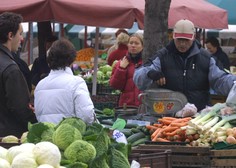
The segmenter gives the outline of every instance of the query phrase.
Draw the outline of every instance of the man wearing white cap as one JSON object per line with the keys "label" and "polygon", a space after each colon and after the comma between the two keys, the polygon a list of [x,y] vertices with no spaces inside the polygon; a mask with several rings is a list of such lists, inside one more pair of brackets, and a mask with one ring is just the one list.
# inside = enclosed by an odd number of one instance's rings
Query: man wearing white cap
{"label": "man wearing white cap", "polygon": [[204,50],[196,39],[195,41],[195,30],[194,25],[191,21],[184,19],[178,21],[175,25],[173,33],[173,39],[167,46],[160,50],[141,67],[135,70],[134,78],[134,82],[140,90],[144,90],[149,88],[154,83],[159,85],[155,87],[159,87],[181,92],[187,97],[189,103],[193,104],[197,107],[198,111],[202,110],[207,105],[209,105],[209,87],[211,87],[220,95],[228,95],[229,92],[233,84],[236,79],[236,75],[229,74],[221,70],[216,66],[215,61],[209,54],[205,49]]}

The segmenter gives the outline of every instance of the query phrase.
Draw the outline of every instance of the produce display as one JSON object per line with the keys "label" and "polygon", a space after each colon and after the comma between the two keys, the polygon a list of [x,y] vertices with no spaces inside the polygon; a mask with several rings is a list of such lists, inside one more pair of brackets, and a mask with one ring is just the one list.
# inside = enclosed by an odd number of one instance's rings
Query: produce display
{"label": "produce display", "polygon": [[[4,168],[21,168],[25,167],[36,168],[101,168],[101,166],[104,168],[130,168],[130,164],[128,160],[128,156],[131,150],[130,145],[126,145],[125,143],[117,143],[110,135],[110,130],[100,124],[96,123],[89,125],[85,124],[80,118],[70,117],[72,118],[65,118],[57,125],[50,123],[44,122],[33,124],[29,124],[27,133],[25,142],[18,145],[13,146],[8,149],[0,146],[0,167],[5,166]],[[15,137],[9,134],[8,138],[3,138],[6,143],[5,139],[12,141]]]}
{"label": "produce display", "polygon": [[213,106],[202,110],[200,114],[193,118],[189,117],[182,118],[168,117],[163,117],[158,119],[157,122],[151,125],[147,125],[146,128],[150,131],[151,135],[151,142],[184,142],[192,146],[196,146],[213,147],[218,143],[223,142],[229,145],[236,144],[236,129],[235,125],[236,117],[236,107],[231,107],[223,103],[218,103]]}

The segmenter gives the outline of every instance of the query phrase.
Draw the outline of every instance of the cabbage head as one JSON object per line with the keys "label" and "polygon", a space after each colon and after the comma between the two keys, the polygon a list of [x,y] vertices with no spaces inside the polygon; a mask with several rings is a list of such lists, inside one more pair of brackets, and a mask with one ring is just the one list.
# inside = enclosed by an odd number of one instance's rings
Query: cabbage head
{"label": "cabbage head", "polygon": [[19,141],[19,140],[16,136],[12,135],[9,135],[2,138],[2,140],[3,143],[18,143]]}
{"label": "cabbage head", "polygon": [[68,117],[70,118],[65,118],[59,123],[59,127],[61,124],[69,124],[74,127],[78,129],[82,135],[83,135],[86,130],[86,124],[82,119],[75,117]]}
{"label": "cabbage head", "polygon": [[35,157],[35,159],[39,165],[44,164],[48,164],[54,167],[56,167],[60,165],[61,158],[61,154],[59,148],[54,144],[50,142],[40,142],[36,144],[34,150],[33,148],[33,153]]}
{"label": "cabbage head", "polygon": [[94,146],[86,141],[82,140],[76,140],[71,144],[66,149],[64,153],[64,156],[68,159],[75,162],[77,161],[82,162],[87,164],[95,158],[96,154],[96,150]]}
{"label": "cabbage head", "polygon": [[53,143],[57,145],[59,148],[60,149],[64,151],[70,144],[76,140],[81,140],[82,138],[82,136],[79,130],[69,124],[62,124],[54,131],[52,139]]}
{"label": "cabbage head", "polygon": [[0,168],[11,168],[10,163],[6,160],[2,158],[0,158]]}
{"label": "cabbage head", "polygon": [[37,167],[38,168],[54,168],[54,167],[48,164],[43,164]]}
{"label": "cabbage head", "polygon": [[25,152],[21,153],[14,158],[12,162],[11,168],[37,168],[38,166],[38,165],[35,159],[34,158],[33,154],[27,153],[23,153]]}
{"label": "cabbage head", "polygon": [[0,147],[0,158],[5,159],[6,159],[6,157],[8,150],[5,148],[1,146]]}

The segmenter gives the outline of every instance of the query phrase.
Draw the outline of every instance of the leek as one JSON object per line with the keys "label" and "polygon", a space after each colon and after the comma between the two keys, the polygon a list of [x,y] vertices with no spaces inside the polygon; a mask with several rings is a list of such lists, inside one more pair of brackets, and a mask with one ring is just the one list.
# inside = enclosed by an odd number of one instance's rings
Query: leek
{"label": "leek", "polygon": [[221,109],[227,105],[224,103],[218,103],[214,105],[210,111],[211,112],[209,112],[197,120],[190,120],[191,126],[192,124],[196,126],[197,125],[198,125],[203,122],[218,114],[218,111],[219,113]]}
{"label": "leek", "polygon": [[211,121],[207,123],[203,126],[201,128],[202,131],[204,131],[208,130],[218,122],[220,118],[217,116],[215,116]]}
{"label": "leek", "polygon": [[213,133],[219,128],[228,122],[234,120],[236,120],[236,114],[232,115],[226,117],[222,117],[222,120],[215,124],[209,131],[209,133]]}

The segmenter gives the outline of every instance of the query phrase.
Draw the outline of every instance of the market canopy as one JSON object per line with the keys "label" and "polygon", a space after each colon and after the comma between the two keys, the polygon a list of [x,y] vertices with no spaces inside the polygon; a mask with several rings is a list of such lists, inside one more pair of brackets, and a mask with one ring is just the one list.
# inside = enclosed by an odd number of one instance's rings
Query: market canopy
{"label": "market canopy", "polygon": [[181,19],[188,19],[192,21],[194,23],[195,27],[209,29],[219,29],[228,28],[227,11],[216,6],[203,0],[172,0],[171,3],[170,7],[168,20],[168,24],[170,28],[173,28],[176,22]]}
{"label": "market canopy", "polygon": [[[1,0],[0,13],[6,11],[10,11],[22,14],[25,22],[32,21],[38,22],[41,21],[53,21],[57,22],[100,27],[123,28],[131,28],[134,22],[136,21],[139,28],[144,29],[144,22],[145,0],[121,0],[117,1],[105,0],[87,0],[83,1],[79,0],[12,0]],[[169,27],[172,28],[177,21],[184,18],[188,19],[194,22],[195,26],[200,28],[217,29],[227,28],[228,24],[227,11],[209,3],[204,0],[172,0],[170,7],[168,21]]]}
{"label": "market canopy", "polygon": [[236,25],[236,1],[234,0],[207,0],[208,2],[217,6],[221,8],[226,10],[228,13],[228,24]]}

